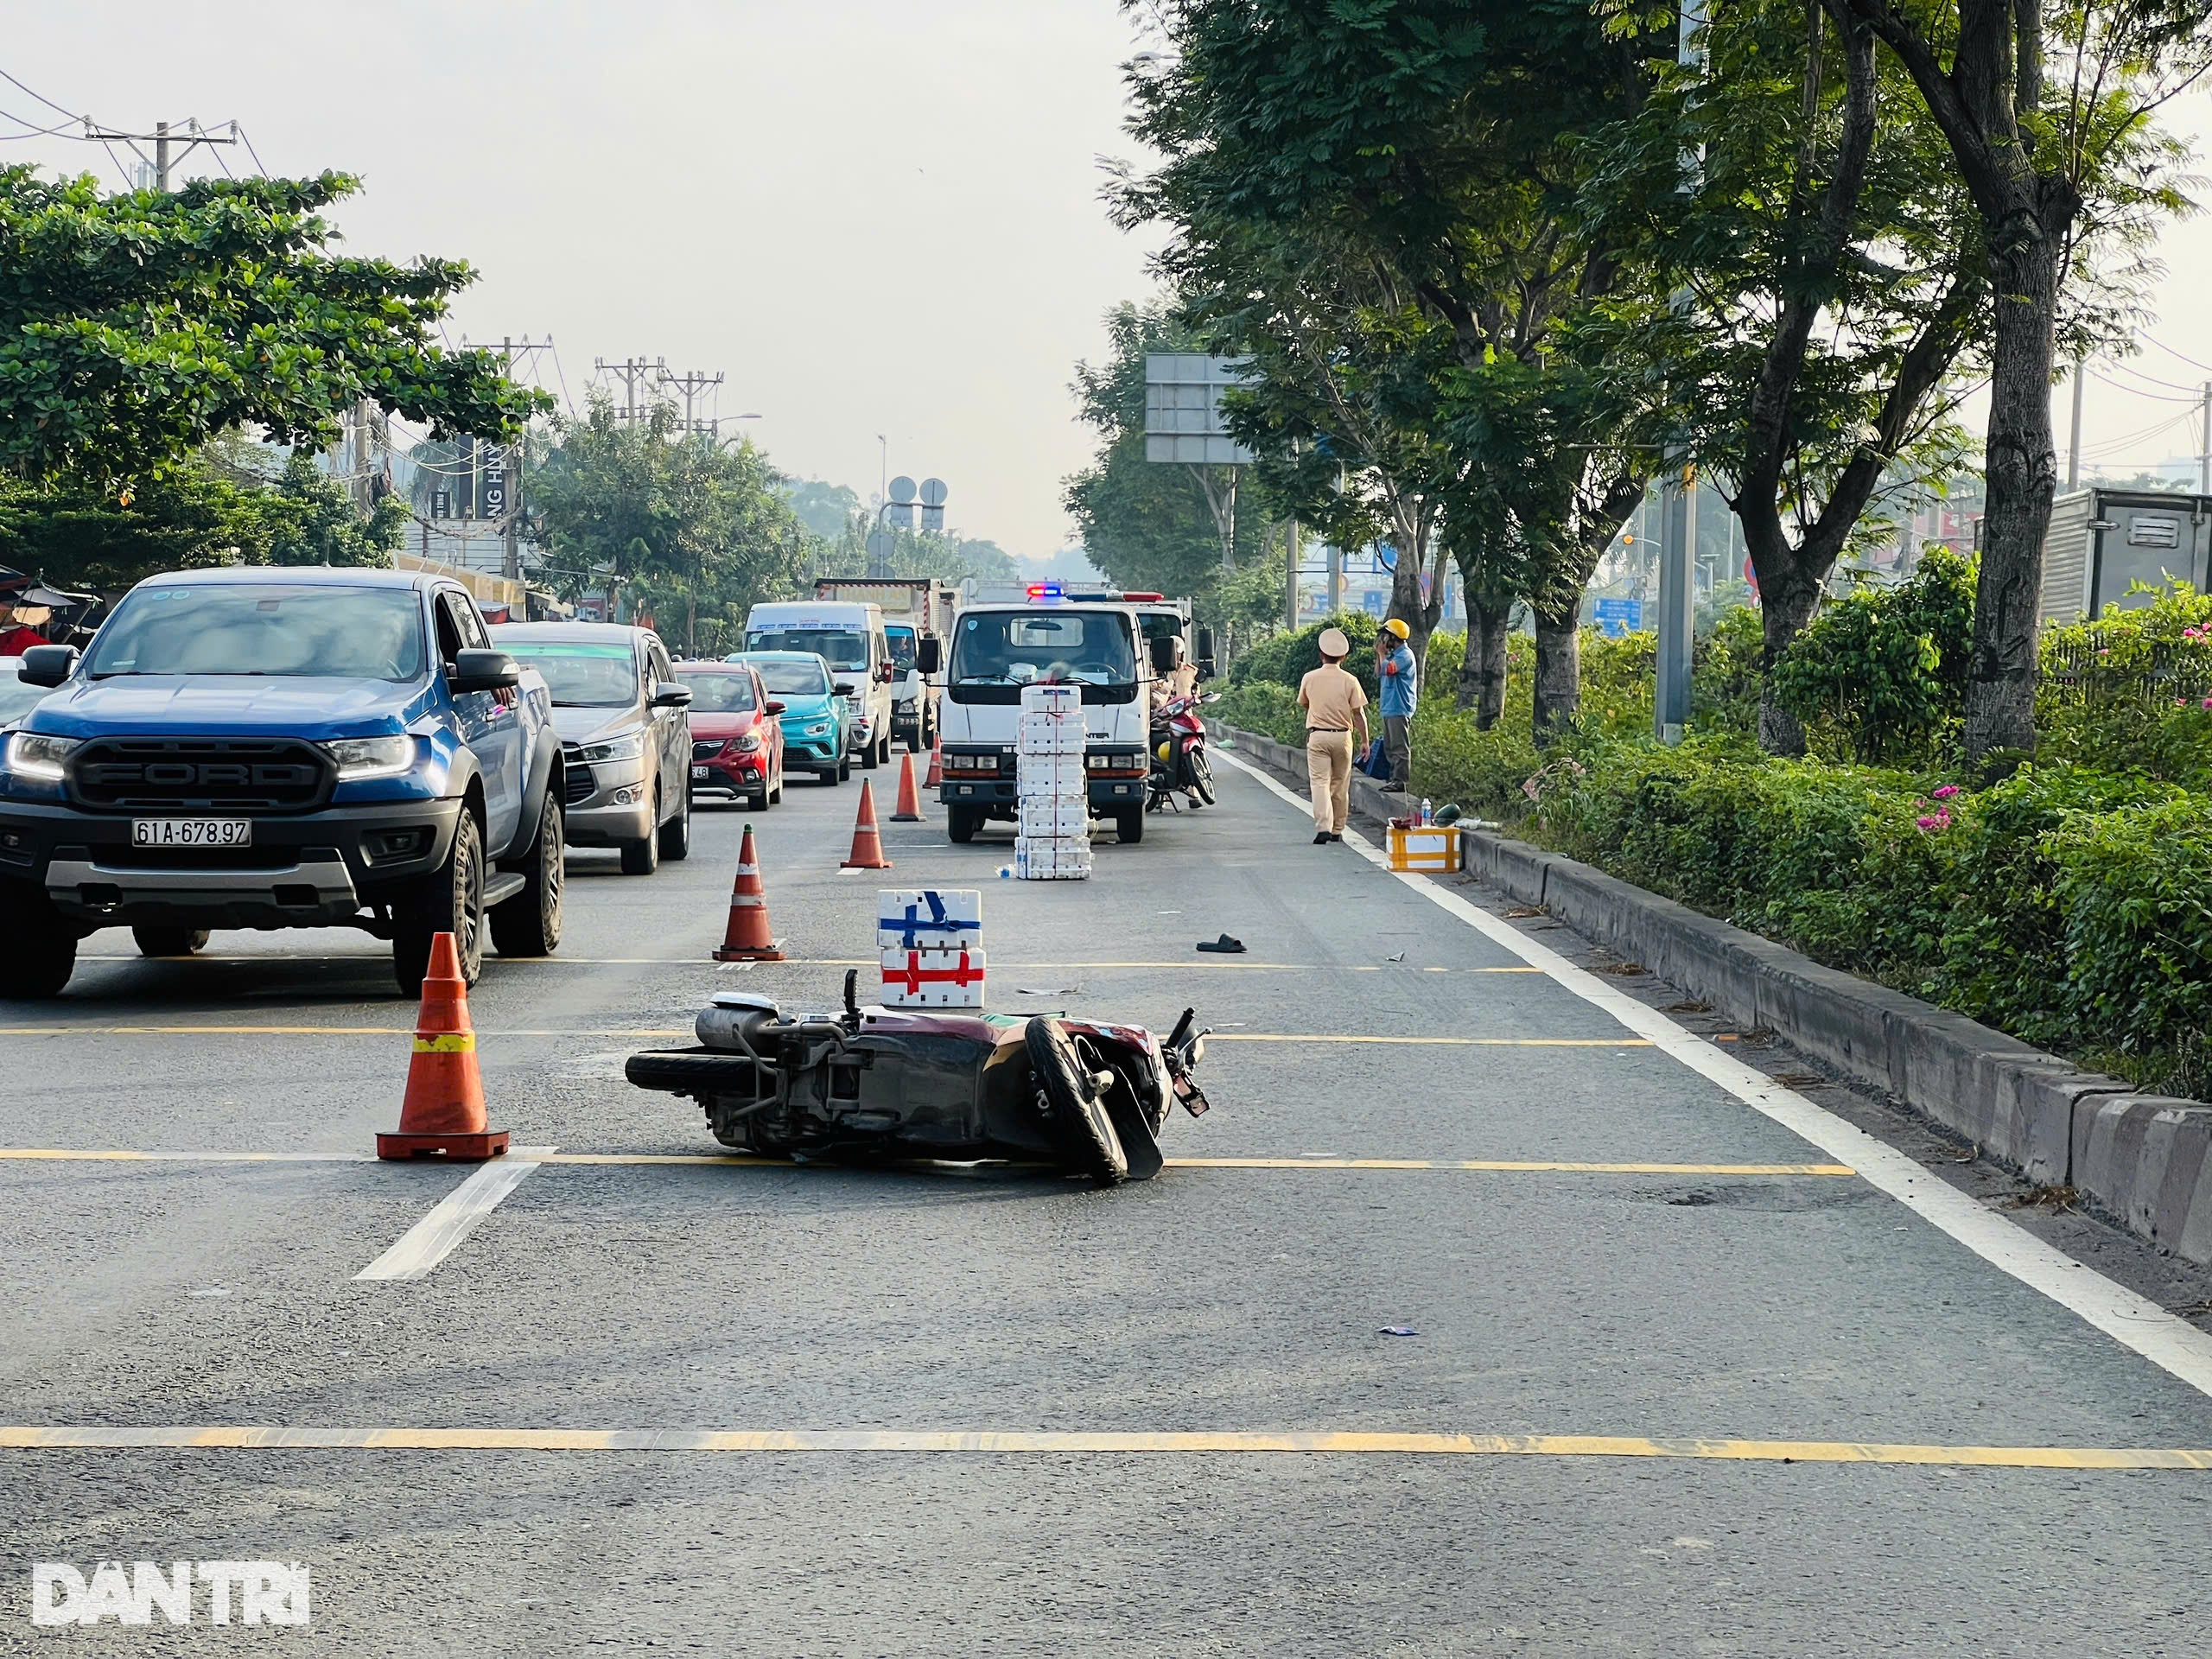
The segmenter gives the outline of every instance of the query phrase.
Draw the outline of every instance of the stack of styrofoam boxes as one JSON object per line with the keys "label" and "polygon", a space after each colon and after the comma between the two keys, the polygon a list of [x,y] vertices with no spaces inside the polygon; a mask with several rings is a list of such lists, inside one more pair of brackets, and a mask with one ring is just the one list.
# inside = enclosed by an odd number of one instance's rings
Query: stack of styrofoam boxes
{"label": "stack of styrofoam boxes", "polygon": [[1017,835],[1014,874],[1023,880],[1083,880],[1090,875],[1090,810],[1084,749],[1084,721],[1079,685],[1058,683],[1024,686],[1017,734]]}
{"label": "stack of styrofoam boxes", "polygon": [[986,960],[982,944],[982,895],[978,890],[879,890],[879,945],[881,955],[882,1001],[885,1007],[984,1008]]}

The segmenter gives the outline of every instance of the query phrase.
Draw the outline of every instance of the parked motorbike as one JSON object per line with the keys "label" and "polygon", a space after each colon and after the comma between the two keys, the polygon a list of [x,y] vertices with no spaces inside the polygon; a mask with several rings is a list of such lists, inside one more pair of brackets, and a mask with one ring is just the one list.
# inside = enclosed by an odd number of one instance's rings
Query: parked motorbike
{"label": "parked motorbike", "polygon": [[1169,699],[1154,712],[1151,726],[1151,762],[1147,782],[1147,811],[1173,805],[1179,811],[1179,794],[1186,797],[1194,809],[1215,804],[1217,797],[1206,751],[1206,730],[1199,710],[1202,704],[1219,700],[1217,692]]}
{"label": "parked motorbike", "polygon": [[1195,1118],[1209,1109],[1194,1076],[1205,1037],[1190,1008],[1164,1041],[1142,1027],[1041,1015],[1026,1019],[949,1009],[891,1009],[856,1006],[856,974],[847,975],[843,1011],[785,1017],[772,999],[743,993],[721,992],[696,1020],[699,1047],[633,1053],[625,1069],[632,1084],[696,1100],[715,1139],[733,1150],[791,1160],[874,1163],[904,1160],[1046,1161],[1106,1185],[1154,1177],[1164,1164],[1158,1140],[1171,1105],[1179,1103]]}

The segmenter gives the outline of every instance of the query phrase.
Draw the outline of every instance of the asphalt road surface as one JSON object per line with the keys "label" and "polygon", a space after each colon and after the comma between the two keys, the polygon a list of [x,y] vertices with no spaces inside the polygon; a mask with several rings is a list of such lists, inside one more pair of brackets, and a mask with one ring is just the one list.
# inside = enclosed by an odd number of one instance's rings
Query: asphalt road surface
{"label": "asphalt road surface", "polygon": [[[783,964],[715,967],[742,814],[702,811],[690,861],[626,880],[607,854],[575,857],[567,941],[550,963],[490,963],[472,1001],[492,1115],[518,1149],[474,1231],[412,1277],[358,1280],[469,1177],[369,1160],[375,1130],[395,1126],[413,1009],[393,997],[384,947],[357,934],[219,935],[201,960],[146,963],[105,933],[60,1002],[0,1006],[0,1652],[555,1655],[598,1647],[741,1655],[2202,1654],[2212,1649],[2212,1338],[2159,1309],[2205,1287],[2090,1224],[2006,1209],[2007,1184],[1843,1096],[1696,1013],[1474,886],[1390,874],[1355,845],[1314,849],[1303,813],[1255,774],[1225,766],[1218,810],[1156,823],[1141,847],[1101,840],[1089,883],[1014,883],[1005,831],[953,848],[940,817],[884,829],[894,872],[840,874],[858,790],[798,783],[756,823]],[[872,961],[878,887],[982,887],[995,1009],[1093,1012],[1166,1027],[1189,1002],[1211,1024],[1208,1117],[1170,1120],[1162,1178],[1109,1192],[1028,1173],[861,1173],[724,1163],[690,1105],[622,1081],[628,1051],[678,1040],[717,986],[831,1007],[848,962]],[[313,1575],[308,1629],[32,1627],[34,1562],[297,1561]],[[1251,947],[1242,958],[1193,952],[1225,929]]]}

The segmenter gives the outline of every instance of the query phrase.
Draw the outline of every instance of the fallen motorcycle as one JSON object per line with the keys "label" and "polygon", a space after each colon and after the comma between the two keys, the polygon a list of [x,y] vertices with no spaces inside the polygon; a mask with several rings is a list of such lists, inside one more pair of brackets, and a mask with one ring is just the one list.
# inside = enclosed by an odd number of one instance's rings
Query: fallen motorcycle
{"label": "fallen motorcycle", "polygon": [[634,1085],[696,1100],[715,1139],[733,1150],[792,1160],[868,1163],[915,1160],[1046,1161],[1106,1185],[1154,1177],[1164,1164],[1158,1140],[1171,1104],[1180,1103],[1194,1118],[1209,1108],[1192,1073],[1203,1056],[1205,1035],[1189,1008],[1165,1041],[1141,1027],[1043,1015],[1026,1019],[949,1009],[891,1009],[856,1006],[856,975],[847,975],[843,1012],[785,1017],[774,1000],[739,992],[719,993],[695,1022],[700,1047],[643,1052],[629,1057],[625,1073]]}

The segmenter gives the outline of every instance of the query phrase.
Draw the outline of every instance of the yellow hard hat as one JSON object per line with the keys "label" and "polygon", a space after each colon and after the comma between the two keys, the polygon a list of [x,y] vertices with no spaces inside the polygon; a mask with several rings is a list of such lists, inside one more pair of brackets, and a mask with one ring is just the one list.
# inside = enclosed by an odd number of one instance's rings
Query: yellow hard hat
{"label": "yellow hard hat", "polygon": [[1395,635],[1402,640],[1408,638],[1410,631],[1408,625],[1402,619],[1392,618],[1383,621],[1381,626],[1386,631]]}

